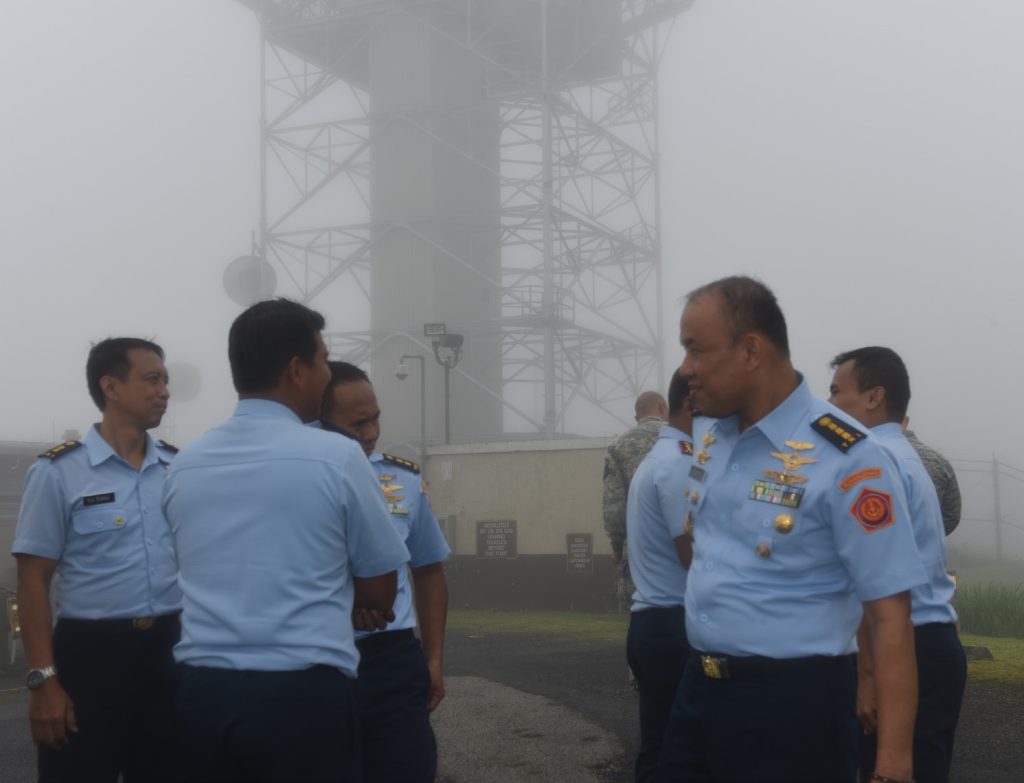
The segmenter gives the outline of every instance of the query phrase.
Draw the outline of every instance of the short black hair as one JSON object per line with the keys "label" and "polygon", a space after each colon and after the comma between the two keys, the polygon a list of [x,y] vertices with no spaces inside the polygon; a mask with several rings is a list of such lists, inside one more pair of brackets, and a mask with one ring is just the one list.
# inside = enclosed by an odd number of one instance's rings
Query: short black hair
{"label": "short black hair", "polygon": [[329,361],[328,366],[331,373],[331,378],[325,391],[321,409],[321,418],[325,419],[331,414],[333,407],[333,389],[340,384],[357,381],[365,381],[372,384],[366,372],[357,366],[343,361]]}
{"label": "short black hair", "polygon": [[887,347],[869,346],[838,354],[829,365],[834,369],[850,361],[853,361],[853,372],[858,384],[858,391],[863,392],[880,385],[885,391],[885,398],[889,421],[902,422],[906,415],[911,395],[909,377],[905,364],[900,356],[893,350]]}
{"label": "short black hair", "polygon": [[678,371],[674,372],[669,384],[667,396],[669,415],[671,417],[675,416],[682,408],[686,399],[689,395],[689,382]]}
{"label": "short black hair", "polygon": [[774,294],[764,283],[746,276],[730,276],[705,285],[694,290],[687,295],[687,301],[692,301],[707,294],[716,294],[721,298],[724,315],[731,324],[734,342],[743,334],[754,331],[759,332],[769,339],[784,357],[789,357],[788,333],[785,318]]}
{"label": "short black hair", "polygon": [[316,336],[325,326],[324,317],[318,312],[285,298],[277,298],[256,303],[241,313],[230,326],[228,353],[234,387],[238,393],[253,393],[265,391],[275,386],[289,362],[295,356],[311,366],[317,350]]}
{"label": "short black hair", "polygon": [[120,337],[105,339],[93,345],[88,355],[86,366],[87,385],[90,396],[101,412],[105,410],[106,399],[99,382],[102,378],[109,375],[124,380],[131,367],[131,361],[128,355],[129,350],[144,350],[153,352],[163,360],[165,356],[162,348],[154,342],[139,338]]}

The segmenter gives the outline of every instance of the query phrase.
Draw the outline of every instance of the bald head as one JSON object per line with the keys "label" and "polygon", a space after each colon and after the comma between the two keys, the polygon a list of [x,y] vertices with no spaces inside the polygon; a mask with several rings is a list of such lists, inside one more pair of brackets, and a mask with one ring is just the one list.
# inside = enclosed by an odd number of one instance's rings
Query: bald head
{"label": "bald head", "polygon": [[638,397],[635,404],[635,416],[637,420],[646,417],[654,416],[663,419],[667,419],[668,413],[668,406],[666,401],[662,395],[655,391],[644,391]]}

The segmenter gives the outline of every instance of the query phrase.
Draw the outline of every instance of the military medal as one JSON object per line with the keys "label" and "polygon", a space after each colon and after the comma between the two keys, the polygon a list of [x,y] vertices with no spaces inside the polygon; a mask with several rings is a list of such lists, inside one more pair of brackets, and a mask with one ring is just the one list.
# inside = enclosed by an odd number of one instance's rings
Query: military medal
{"label": "military medal", "polygon": [[703,449],[696,453],[696,460],[700,465],[704,465],[709,460],[710,456],[706,450]]}
{"label": "military medal", "polygon": [[781,471],[766,469],[763,474],[773,481],[787,485],[801,484],[807,482],[807,477],[803,475]]}
{"label": "military medal", "polygon": [[805,465],[817,462],[815,458],[799,456],[796,452],[788,454],[781,452],[770,452],[772,456],[782,461],[786,471],[794,471],[798,470]]}
{"label": "military medal", "polygon": [[708,433],[703,436],[702,440],[702,444],[705,449],[714,443],[716,439],[712,434]]}
{"label": "military medal", "polygon": [[395,479],[397,477],[393,474],[379,474],[379,481],[383,483],[389,482]]}
{"label": "military medal", "polygon": [[794,441],[786,440],[783,444],[795,451],[801,451],[813,449],[814,445],[810,443],[801,441]]}
{"label": "military medal", "polygon": [[775,529],[780,533],[785,535],[790,533],[793,529],[794,525],[792,516],[787,513],[781,513],[776,516],[774,522]]}

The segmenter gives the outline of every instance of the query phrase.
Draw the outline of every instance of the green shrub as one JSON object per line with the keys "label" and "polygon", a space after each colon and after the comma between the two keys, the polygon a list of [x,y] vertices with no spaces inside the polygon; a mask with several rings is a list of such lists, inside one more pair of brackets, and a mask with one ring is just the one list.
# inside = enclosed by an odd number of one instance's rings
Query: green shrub
{"label": "green shrub", "polygon": [[1024,584],[990,584],[961,585],[957,590],[956,603],[959,614],[961,630],[965,633],[1008,638],[1024,638]]}

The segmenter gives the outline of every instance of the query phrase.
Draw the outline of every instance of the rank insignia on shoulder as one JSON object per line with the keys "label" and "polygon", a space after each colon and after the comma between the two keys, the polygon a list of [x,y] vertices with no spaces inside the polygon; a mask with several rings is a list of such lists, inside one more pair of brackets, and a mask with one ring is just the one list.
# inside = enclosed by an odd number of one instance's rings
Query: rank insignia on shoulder
{"label": "rank insignia on shoulder", "polygon": [[157,441],[157,445],[162,448],[176,455],[179,451],[179,448],[161,439]]}
{"label": "rank insignia on shoulder", "polygon": [[383,461],[392,464],[397,465],[418,474],[420,473],[420,468],[419,464],[397,456],[387,454],[383,454],[382,457]]}
{"label": "rank insignia on shoulder", "polygon": [[866,437],[865,433],[830,414],[826,414],[812,423],[811,428],[817,432],[830,443],[844,453],[857,443]]}
{"label": "rank insignia on shoulder", "polygon": [[54,460],[67,454],[83,445],[80,441],[74,440],[70,440],[57,445],[45,452],[38,455],[38,457]]}
{"label": "rank insignia on shoulder", "polygon": [[680,450],[683,455],[693,455],[693,445],[690,441],[680,440],[679,443]]}

